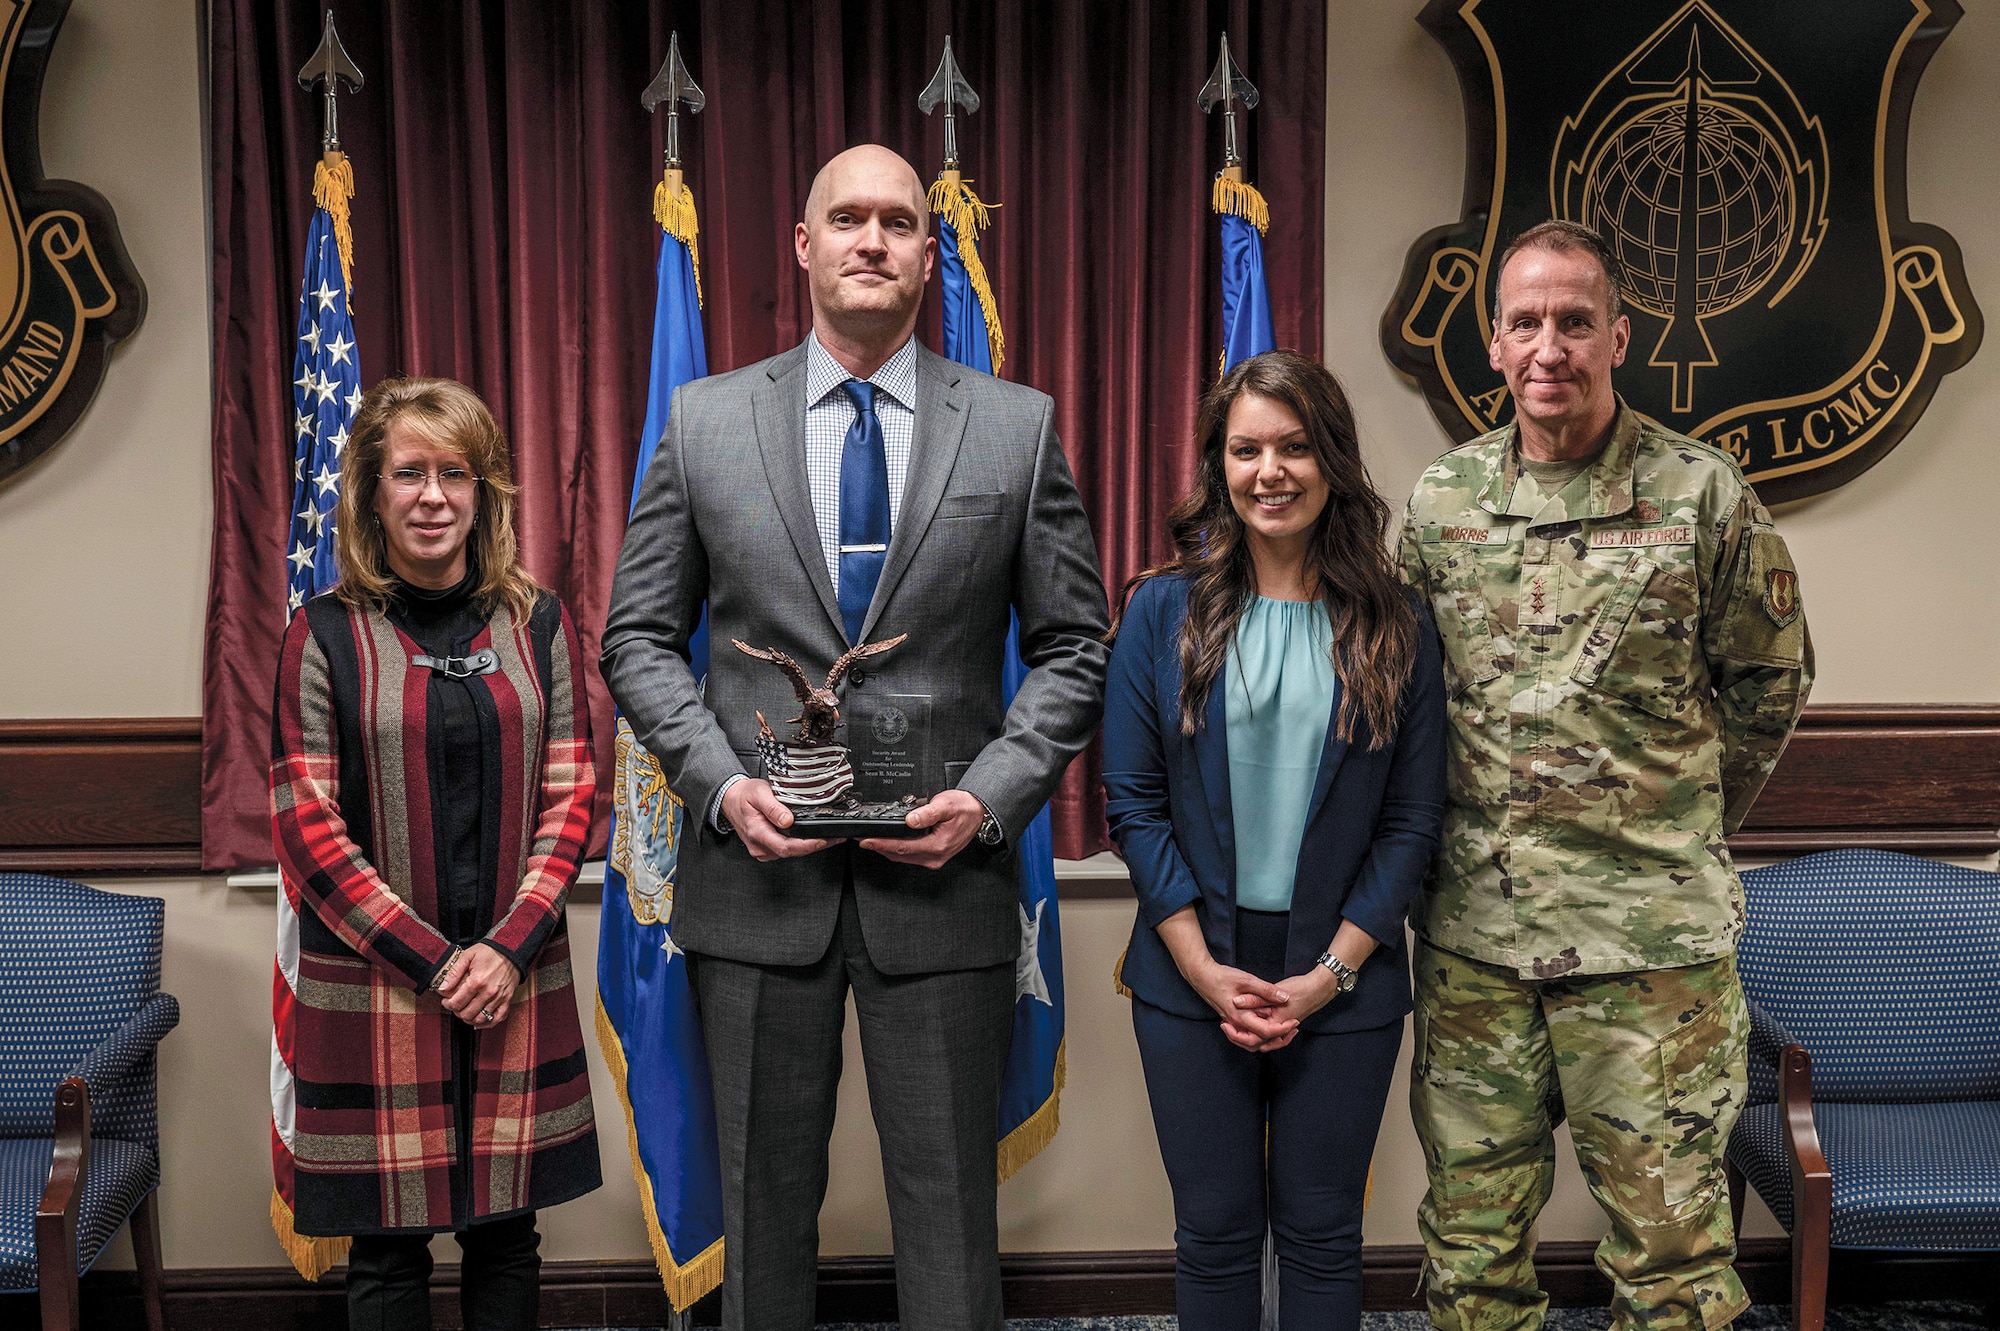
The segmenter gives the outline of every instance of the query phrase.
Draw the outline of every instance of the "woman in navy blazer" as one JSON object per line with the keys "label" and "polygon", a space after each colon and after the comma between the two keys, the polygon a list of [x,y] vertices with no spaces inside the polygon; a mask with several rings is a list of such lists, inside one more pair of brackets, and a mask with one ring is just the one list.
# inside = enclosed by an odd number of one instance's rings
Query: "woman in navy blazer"
{"label": "woman in navy blazer", "polygon": [[1391,511],[1368,482],[1347,398],[1323,366],[1280,351],[1241,361],[1202,402],[1196,486],[1169,517],[1178,557],[1138,577],[1115,633],[1103,726],[1107,815],[1140,903],[1122,970],[1176,1212],[1177,1306],[1183,1331],[1251,1330],[1260,1324],[1262,1243],[1268,1225],[1279,1257],[1279,1312],[1286,1329],[1358,1327],[1361,1289],[1361,1215],[1368,1168],[1412,996],[1403,922],[1438,843],[1445,796],[1444,689],[1439,649],[1426,611],[1401,588],[1384,541]]}

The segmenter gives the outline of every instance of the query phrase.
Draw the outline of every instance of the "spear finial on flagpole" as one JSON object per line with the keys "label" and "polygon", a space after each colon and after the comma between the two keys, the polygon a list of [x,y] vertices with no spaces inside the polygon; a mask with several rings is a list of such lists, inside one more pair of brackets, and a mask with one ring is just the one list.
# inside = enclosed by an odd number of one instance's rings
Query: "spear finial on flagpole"
{"label": "spear finial on flagpole", "polygon": [[692,77],[681,57],[677,31],[670,34],[669,53],[655,77],[642,93],[641,104],[651,114],[664,102],[668,115],[665,154],[665,183],[669,191],[677,195],[682,182],[682,168],[679,139],[679,107],[684,104],[690,113],[699,113],[705,108],[705,95]]}
{"label": "spear finial on flagpole", "polygon": [[345,81],[350,91],[359,91],[365,84],[364,78],[345,50],[338,36],[332,12],[329,8],[325,14],[322,39],[297,76],[299,84],[309,92],[317,82],[324,86],[322,150],[330,162],[341,153],[337,119],[336,91],[339,83]]}
{"label": "spear finial on flagpole", "polygon": [[685,184],[680,152],[679,129],[680,108],[684,105],[690,113],[700,113],[705,107],[705,94],[693,79],[680,53],[677,30],[670,34],[669,50],[661,68],[641,94],[641,107],[653,114],[663,102],[668,110],[664,175],[656,187],[654,215],[664,231],[687,246],[694,274],[698,302],[701,298],[701,282],[697,244],[698,220],[691,190]]}
{"label": "spear finial on flagpole", "polygon": [[955,183],[959,175],[959,162],[955,120],[957,107],[962,107],[967,114],[977,113],[981,100],[964,77],[953,56],[951,38],[947,35],[941,60],[932,79],[918,97],[919,111],[928,116],[941,104],[945,107],[943,177]]}
{"label": "spear finial on flagpole", "polygon": [[1225,32],[1221,38],[1218,56],[1210,77],[1198,95],[1198,105],[1204,113],[1211,113],[1218,105],[1224,110],[1224,165],[1217,178],[1214,191],[1214,210],[1242,216],[1262,231],[1268,226],[1268,211],[1260,194],[1245,182],[1242,160],[1238,148],[1235,117],[1239,103],[1244,111],[1256,108],[1260,100],[1259,90],[1233,63]]}
{"label": "spear finial on flagpole", "polygon": [[1225,158],[1223,170],[1226,177],[1239,182],[1243,179],[1242,160],[1238,151],[1235,116],[1238,102],[1247,111],[1256,107],[1260,99],[1259,91],[1236,66],[1230,55],[1226,32],[1221,37],[1218,57],[1210,77],[1198,96],[1198,104],[1206,114],[1219,105],[1223,108],[1225,129]]}

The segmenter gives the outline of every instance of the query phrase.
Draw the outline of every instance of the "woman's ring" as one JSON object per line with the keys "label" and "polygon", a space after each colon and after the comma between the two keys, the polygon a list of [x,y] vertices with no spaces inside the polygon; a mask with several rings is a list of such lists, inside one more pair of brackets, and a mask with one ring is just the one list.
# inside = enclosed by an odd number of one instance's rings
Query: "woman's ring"
{"label": "woman's ring", "polygon": [[492,1021],[492,1014],[490,1009],[482,1009],[479,1015],[482,1020]]}

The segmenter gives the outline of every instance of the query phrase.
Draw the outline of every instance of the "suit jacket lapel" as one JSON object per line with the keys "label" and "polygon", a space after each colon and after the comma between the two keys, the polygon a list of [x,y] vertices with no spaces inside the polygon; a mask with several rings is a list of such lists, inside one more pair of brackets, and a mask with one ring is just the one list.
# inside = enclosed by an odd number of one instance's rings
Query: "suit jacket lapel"
{"label": "suit jacket lapel", "polygon": [[1211,687],[1204,722],[1193,738],[1197,771],[1228,880],[1233,888],[1235,873],[1233,811],[1229,774],[1225,702],[1226,676],[1225,671]]}
{"label": "suit jacket lapel", "polygon": [[911,450],[903,497],[880,576],[863,626],[862,641],[871,639],[878,618],[922,540],[944,494],[963,439],[968,416],[967,405],[958,387],[961,367],[917,345],[917,387]]}
{"label": "suit jacket lapel", "polygon": [[767,368],[767,377],[752,392],[753,428],[777,510],[828,616],[844,638],[845,632],[835,591],[827,571],[805,466],[804,345],[789,355],[775,359]]}
{"label": "suit jacket lapel", "polygon": [[1336,724],[1342,700],[1342,688],[1337,675],[1334,684],[1332,703],[1326,730],[1326,738],[1304,826],[1310,828],[1322,809],[1338,771],[1348,751],[1349,743],[1338,737]]}

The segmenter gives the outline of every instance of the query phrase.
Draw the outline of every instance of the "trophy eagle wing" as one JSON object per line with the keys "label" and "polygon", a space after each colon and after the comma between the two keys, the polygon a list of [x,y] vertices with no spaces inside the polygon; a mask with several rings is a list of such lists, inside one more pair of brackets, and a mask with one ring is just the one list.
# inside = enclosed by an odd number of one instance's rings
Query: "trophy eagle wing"
{"label": "trophy eagle wing", "polygon": [[806,707],[814,703],[814,689],[804,672],[794,659],[787,654],[779,651],[755,648],[739,640],[732,639],[732,645],[743,654],[775,664],[786,676],[791,683],[799,702]]}
{"label": "trophy eagle wing", "polygon": [[892,649],[906,640],[908,635],[904,633],[889,639],[852,648],[837,659],[827,677],[825,688],[829,693],[837,690],[851,668],[857,661],[875,656]]}

